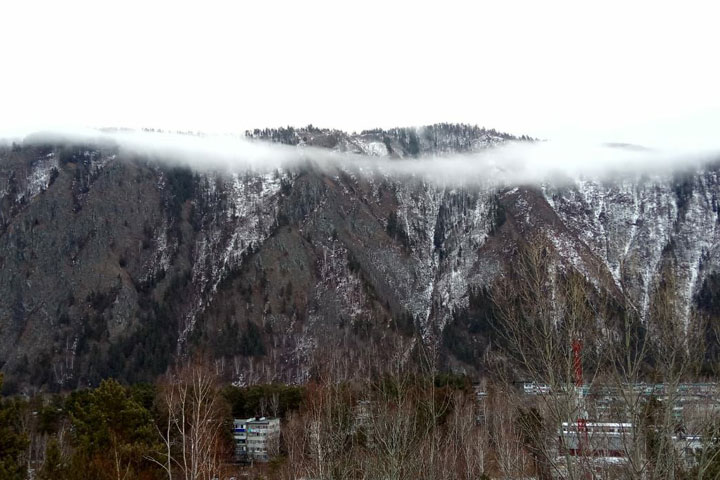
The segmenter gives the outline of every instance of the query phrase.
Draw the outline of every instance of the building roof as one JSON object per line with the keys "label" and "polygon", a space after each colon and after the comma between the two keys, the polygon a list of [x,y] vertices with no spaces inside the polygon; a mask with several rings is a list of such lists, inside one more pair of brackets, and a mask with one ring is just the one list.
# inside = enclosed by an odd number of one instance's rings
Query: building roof
{"label": "building roof", "polygon": [[280,419],[276,417],[251,417],[247,419],[233,419],[237,422],[250,423],[255,423],[259,422],[268,423]]}

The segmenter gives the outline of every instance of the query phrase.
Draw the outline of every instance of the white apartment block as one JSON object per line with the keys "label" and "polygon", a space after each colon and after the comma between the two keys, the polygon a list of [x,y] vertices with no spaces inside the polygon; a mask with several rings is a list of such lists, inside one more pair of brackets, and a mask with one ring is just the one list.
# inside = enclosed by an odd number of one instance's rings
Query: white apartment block
{"label": "white apartment block", "polygon": [[280,422],[279,418],[254,417],[247,419],[234,419],[234,426],[233,433],[235,444],[235,452],[238,459],[244,460],[267,461],[278,453],[278,449],[280,429]]}

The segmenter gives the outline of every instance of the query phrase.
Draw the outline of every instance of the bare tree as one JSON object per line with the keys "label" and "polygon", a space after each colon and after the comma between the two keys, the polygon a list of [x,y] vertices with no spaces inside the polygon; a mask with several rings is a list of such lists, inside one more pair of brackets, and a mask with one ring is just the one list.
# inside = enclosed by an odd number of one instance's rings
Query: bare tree
{"label": "bare tree", "polygon": [[161,397],[167,421],[162,427],[158,426],[158,434],[162,441],[163,450],[150,458],[163,468],[169,480],[175,477],[187,480],[211,480],[218,475],[229,450],[224,432],[229,428],[226,421],[228,414],[220,396],[215,369],[203,362],[199,361],[195,363],[187,363],[170,372],[161,384]]}
{"label": "bare tree", "polygon": [[[551,394],[539,395],[535,398],[537,411],[542,415],[544,428],[533,432],[535,467],[545,472],[554,471],[570,478],[577,478],[577,465],[558,455],[558,430],[562,424],[586,417],[586,406],[582,400],[583,390],[574,388],[581,369],[584,385],[591,385],[596,381],[602,361],[602,353],[598,346],[600,326],[598,313],[587,281],[573,269],[554,260],[551,245],[543,237],[538,237],[519,248],[507,273],[496,284],[491,293],[499,321],[496,327],[498,341],[512,368],[498,372],[500,382],[507,385],[502,389],[510,394],[510,386],[517,376],[539,384]],[[580,343],[583,349],[574,349]]]}
{"label": "bare tree", "polygon": [[[549,393],[526,400],[537,409],[542,419],[529,438],[525,427],[525,445],[534,456],[541,459],[535,470],[540,476],[559,475],[569,479],[596,475],[599,468],[607,478],[676,478],[687,473],[692,462],[698,472],[713,458],[710,452],[705,459],[686,453],[699,445],[698,428],[680,413],[687,399],[683,389],[698,378],[705,354],[705,328],[687,328],[690,323],[678,292],[677,269],[672,260],[664,260],[657,281],[649,287],[651,294],[647,317],[633,304],[632,297],[623,283],[592,284],[579,272],[554,260],[551,247],[543,238],[536,238],[519,249],[507,274],[495,286],[492,295],[499,319],[497,327],[498,341],[512,368],[501,370],[508,384],[519,376],[544,385]],[[588,431],[584,424],[590,418],[623,424],[613,447],[625,460],[620,464],[608,469],[592,457],[609,437],[601,432]],[[580,447],[572,455],[562,454],[562,442],[557,442],[559,427],[563,424]],[[705,422],[716,410],[704,408]],[[497,452],[500,461],[504,452]]]}
{"label": "bare tree", "polygon": [[493,390],[489,398],[489,423],[494,454],[494,462],[499,473],[505,478],[523,477],[528,468],[530,461],[529,456],[526,451],[515,418],[514,392],[501,388]]}
{"label": "bare tree", "polygon": [[476,399],[469,395],[456,392],[454,395],[452,412],[448,421],[446,436],[442,444],[446,446],[444,458],[452,459],[456,478],[469,480],[477,478],[486,471],[486,459],[489,449],[489,436],[484,415],[479,415]]}

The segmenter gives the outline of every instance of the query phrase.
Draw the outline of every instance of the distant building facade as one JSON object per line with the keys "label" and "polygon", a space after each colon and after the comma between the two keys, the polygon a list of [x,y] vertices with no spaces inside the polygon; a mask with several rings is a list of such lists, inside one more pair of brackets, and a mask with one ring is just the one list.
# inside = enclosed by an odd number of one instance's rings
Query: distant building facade
{"label": "distant building facade", "polygon": [[550,386],[533,382],[525,382],[523,385],[523,392],[527,395],[546,395],[552,393]]}
{"label": "distant building facade", "polygon": [[235,446],[235,455],[238,460],[245,461],[268,461],[278,453],[280,429],[280,418],[255,417],[247,419],[234,419],[234,423],[233,434]]}
{"label": "distant building facade", "polygon": [[635,436],[635,432],[631,423],[592,422],[580,423],[563,422],[560,434],[560,453],[564,455],[577,456],[587,456],[591,457],[623,459],[627,457],[632,448]]}

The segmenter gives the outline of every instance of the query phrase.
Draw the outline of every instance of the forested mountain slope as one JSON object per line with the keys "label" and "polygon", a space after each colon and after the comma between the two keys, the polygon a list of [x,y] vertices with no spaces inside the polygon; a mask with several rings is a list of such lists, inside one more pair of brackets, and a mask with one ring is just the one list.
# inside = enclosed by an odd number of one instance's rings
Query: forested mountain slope
{"label": "forested mountain slope", "polygon": [[[130,154],[113,145],[24,142],[0,149],[0,360],[7,390],[72,388],[112,376],[130,381],[149,380],[164,372],[175,355],[201,350],[216,358],[227,377],[239,382],[262,380],[303,381],[320,364],[332,363],[350,376],[396,355],[407,360],[418,341],[439,345],[443,367],[479,374],[491,357],[495,307],[491,293],[499,278],[512,278],[512,268],[526,246],[542,243],[555,270],[578,273],[585,279],[589,294],[612,306],[613,315],[632,315],[651,332],[654,297],[673,293],[678,317],[688,330],[706,329],[709,340],[719,310],[718,166],[660,174],[642,173],[616,181],[578,177],[562,184],[502,186],[442,185],[417,177],[378,172],[361,176],[353,168],[316,168],[311,162],[287,168],[232,171],[195,170]],[[375,130],[354,134],[313,128],[247,131],[250,138],[383,157],[388,161],[487,149],[506,142],[530,140],[475,127],[442,124],[420,129]]]}

